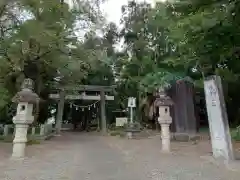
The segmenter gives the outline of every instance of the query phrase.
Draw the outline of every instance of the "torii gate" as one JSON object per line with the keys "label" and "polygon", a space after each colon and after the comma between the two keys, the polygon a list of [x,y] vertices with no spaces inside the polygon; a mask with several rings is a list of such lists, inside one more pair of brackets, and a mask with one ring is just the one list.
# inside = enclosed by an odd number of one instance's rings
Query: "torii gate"
{"label": "torii gate", "polygon": [[[50,93],[49,98],[58,100],[57,116],[56,121],[56,133],[59,134],[60,134],[62,125],[63,115],[64,106],[65,100],[69,99],[70,100],[75,100],[79,99],[86,100],[100,100],[101,108],[101,122],[102,132],[105,133],[107,132],[106,112],[106,106],[105,108],[106,102],[106,100],[114,100],[114,96],[111,96],[105,95],[105,92],[113,92],[116,86],[104,86],[86,85],[82,85],[75,88],[69,87],[59,88],[58,90],[60,91],[59,94],[51,94]],[[83,93],[79,95],[73,95],[65,93],[68,91],[85,91],[83,92],[90,91],[95,91],[100,92],[100,95],[87,95],[84,93]]]}

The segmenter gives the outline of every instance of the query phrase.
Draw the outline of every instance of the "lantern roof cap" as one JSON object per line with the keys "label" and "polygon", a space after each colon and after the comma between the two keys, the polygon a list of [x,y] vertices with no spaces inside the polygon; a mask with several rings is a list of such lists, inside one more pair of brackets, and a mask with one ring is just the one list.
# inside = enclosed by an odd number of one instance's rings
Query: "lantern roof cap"
{"label": "lantern roof cap", "polygon": [[30,104],[35,104],[39,102],[40,100],[39,96],[35,93],[33,91],[33,81],[30,79],[25,79],[22,84],[21,89],[21,91],[20,91],[12,98],[12,102],[18,103],[23,102],[32,103]]}
{"label": "lantern roof cap", "polygon": [[162,91],[160,92],[159,92],[156,99],[154,103],[155,103],[156,106],[172,106],[174,104],[171,98],[168,96]]}

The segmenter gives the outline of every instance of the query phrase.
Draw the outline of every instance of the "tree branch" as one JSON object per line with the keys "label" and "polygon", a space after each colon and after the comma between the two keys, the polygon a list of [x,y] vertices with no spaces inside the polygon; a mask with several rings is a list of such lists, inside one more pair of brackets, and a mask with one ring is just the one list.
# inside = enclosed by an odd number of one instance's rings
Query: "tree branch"
{"label": "tree branch", "polygon": [[2,4],[0,7],[0,19],[3,15],[4,11],[5,11],[7,6],[7,2],[2,2],[6,4]]}
{"label": "tree branch", "polygon": [[42,58],[53,51],[51,50],[53,49],[49,50],[43,53],[38,55],[36,58],[32,59],[32,61],[34,61],[38,60]]}

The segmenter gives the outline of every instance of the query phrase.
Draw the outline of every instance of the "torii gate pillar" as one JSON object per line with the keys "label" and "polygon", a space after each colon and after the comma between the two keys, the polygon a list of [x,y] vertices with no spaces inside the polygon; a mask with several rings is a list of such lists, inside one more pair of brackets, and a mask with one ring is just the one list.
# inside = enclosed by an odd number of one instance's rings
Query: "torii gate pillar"
{"label": "torii gate pillar", "polygon": [[57,111],[56,124],[55,129],[56,127],[56,135],[60,135],[62,126],[63,116],[64,107],[65,99],[65,92],[62,90],[60,93],[60,98],[59,98]]}
{"label": "torii gate pillar", "polygon": [[101,90],[100,93],[101,109],[101,127],[102,133],[105,133],[103,134],[107,133],[107,129],[106,114],[106,109],[105,107],[106,103],[106,99],[104,90]]}

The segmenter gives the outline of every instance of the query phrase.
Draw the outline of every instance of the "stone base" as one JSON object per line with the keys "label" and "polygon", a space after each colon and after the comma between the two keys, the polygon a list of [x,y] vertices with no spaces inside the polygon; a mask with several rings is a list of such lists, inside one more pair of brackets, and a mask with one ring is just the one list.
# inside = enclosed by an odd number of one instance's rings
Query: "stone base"
{"label": "stone base", "polygon": [[126,131],[126,137],[129,139],[137,139],[139,136],[141,131],[135,130],[131,131]]}
{"label": "stone base", "polygon": [[54,136],[59,137],[62,135],[60,134],[54,134]]}
{"label": "stone base", "polygon": [[23,161],[27,158],[23,157],[17,157],[11,156],[10,159],[12,161]]}
{"label": "stone base", "polygon": [[26,141],[25,143],[21,142],[16,142],[15,138],[13,142],[13,146],[12,157],[13,158],[19,159],[20,157],[20,159],[25,157]]}
{"label": "stone base", "polygon": [[173,133],[172,140],[183,142],[196,141],[200,140],[200,136],[196,134],[181,133]]}
{"label": "stone base", "polygon": [[133,139],[134,134],[131,132],[127,132],[127,138],[129,139]]}

